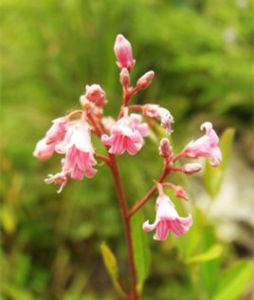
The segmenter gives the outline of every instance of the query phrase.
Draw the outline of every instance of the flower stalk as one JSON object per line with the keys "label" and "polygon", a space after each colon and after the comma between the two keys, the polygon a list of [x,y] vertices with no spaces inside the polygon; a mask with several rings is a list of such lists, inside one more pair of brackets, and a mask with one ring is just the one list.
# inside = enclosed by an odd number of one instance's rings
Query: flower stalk
{"label": "flower stalk", "polygon": [[[174,204],[164,192],[163,187],[170,187],[174,192],[176,197],[187,200],[188,196],[184,188],[171,182],[165,182],[168,176],[176,171],[188,175],[201,171],[202,167],[199,163],[186,163],[181,167],[174,164],[181,158],[194,159],[201,157],[209,158],[211,166],[216,166],[222,161],[221,152],[218,146],[219,139],[210,122],[206,122],[201,125],[201,130],[205,130],[205,134],[195,141],[191,141],[178,154],[174,156],[173,148],[168,137],[161,138],[159,149],[159,155],[163,161],[161,174],[141,200],[129,208],[121,179],[116,157],[126,152],[130,155],[136,155],[145,146],[145,138],[149,135],[149,131],[153,126],[154,121],[159,121],[167,136],[171,135],[174,119],[169,110],[156,104],[148,104],[142,105],[136,104],[128,105],[134,95],[150,86],[154,77],[154,71],[148,71],[138,79],[135,86],[131,87],[130,73],[136,63],[133,57],[131,43],[120,33],[116,38],[114,49],[117,61],[117,65],[120,70],[120,80],[123,90],[123,97],[117,118],[104,117],[104,107],[107,103],[106,93],[99,84],[86,85],[84,93],[79,99],[82,109],[74,111],[67,115],[54,120],[52,125],[46,133],[45,137],[38,142],[33,153],[35,157],[41,160],[48,160],[55,152],[64,156],[61,160],[61,169],[58,173],[49,175],[44,181],[48,184],[55,184],[59,186],[59,194],[71,179],[81,180],[85,177],[90,178],[94,177],[98,172],[97,168],[104,164],[97,164],[97,160],[101,160],[110,168],[116,192],[123,223],[126,244],[129,273],[129,290],[126,294],[126,300],[139,300],[140,296],[137,290],[137,273],[134,255],[134,242],[132,236],[131,219],[157,192],[155,221],[151,224],[147,220],[143,225],[143,230],[148,232],[155,230],[154,239],[160,241],[166,240],[170,232],[178,236],[187,232],[192,224],[192,218],[190,214],[186,217],[179,217]],[[92,133],[96,136],[105,147],[107,155],[97,153],[92,144]],[[137,110],[139,113],[130,113],[131,110]]]}

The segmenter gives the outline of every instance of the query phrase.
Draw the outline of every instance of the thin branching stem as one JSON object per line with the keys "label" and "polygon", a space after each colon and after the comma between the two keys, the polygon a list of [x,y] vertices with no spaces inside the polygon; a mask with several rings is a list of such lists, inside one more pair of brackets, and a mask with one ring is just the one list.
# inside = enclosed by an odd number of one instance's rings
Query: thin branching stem
{"label": "thin branching stem", "polygon": [[119,173],[117,162],[115,156],[111,154],[110,157],[109,155],[111,161],[110,166],[113,178],[120,207],[122,215],[124,225],[125,237],[127,246],[128,256],[128,263],[130,275],[130,294],[128,297],[129,300],[138,300],[139,296],[136,288],[137,282],[136,270],[135,265],[134,255],[133,242],[131,232],[131,225],[130,221],[131,221],[129,213],[126,199],[125,194],[123,190],[121,179]]}

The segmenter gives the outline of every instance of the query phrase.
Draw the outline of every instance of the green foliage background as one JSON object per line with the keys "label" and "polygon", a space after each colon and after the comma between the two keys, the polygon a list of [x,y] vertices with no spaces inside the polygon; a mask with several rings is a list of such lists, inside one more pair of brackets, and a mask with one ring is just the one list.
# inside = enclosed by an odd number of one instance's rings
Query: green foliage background
{"label": "green foliage background", "polygon": [[[46,0],[42,1],[16,0],[1,0],[1,74],[2,86],[1,123],[2,131],[1,156],[2,178],[0,187],[1,195],[1,220],[3,244],[1,255],[2,291],[1,300],[13,299],[17,300],[44,299],[79,300],[112,299],[116,298],[100,257],[100,245],[105,239],[118,256],[121,277],[126,277],[125,250],[122,229],[116,198],[109,172],[102,166],[98,166],[99,172],[95,179],[81,182],[71,182],[60,195],[56,194],[54,186],[46,186],[43,182],[44,176],[59,171],[59,158],[55,157],[46,163],[39,162],[32,157],[34,145],[43,135],[53,119],[79,107],[78,99],[87,83],[99,83],[106,89],[109,102],[105,113],[115,115],[121,101],[121,91],[112,48],[116,34],[121,32],[132,42],[137,63],[132,74],[134,81],[147,70],[154,69],[156,76],[151,87],[136,98],[139,103],[151,102],[158,103],[170,109],[175,118],[174,139],[177,149],[189,140],[190,133],[198,134],[198,125],[207,118],[216,124],[219,131],[230,125],[244,131],[250,127],[252,118],[253,50],[253,0],[189,0],[142,0],[138,1],[106,0]],[[218,243],[214,234],[213,226],[202,223],[204,216],[197,210],[195,214],[200,223],[189,236],[161,244],[151,242],[152,256],[152,272],[144,291],[144,299],[213,299],[211,288],[215,286],[221,258],[197,264],[186,264],[184,249],[191,255],[199,253]],[[160,171],[161,162],[157,154],[157,144],[148,139],[147,146],[135,157],[124,156],[120,161],[123,179],[130,204],[142,197]],[[237,260],[231,245],[224,245],[225,266]],[[153,218],[153,205],[148,205],[144,210],[146,217]],[[244,265],[242,269],[238,265],[234,268],[245,275],[249,268]],[[232,299],[226,293],[226,298],[215,298],[222,300]],[[208,281],[207,274],[212,274]]]}

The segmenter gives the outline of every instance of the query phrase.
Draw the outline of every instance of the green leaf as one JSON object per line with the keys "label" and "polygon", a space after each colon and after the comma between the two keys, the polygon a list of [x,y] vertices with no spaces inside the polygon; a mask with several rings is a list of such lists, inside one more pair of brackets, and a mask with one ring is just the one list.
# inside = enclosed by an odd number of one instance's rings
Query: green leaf
{"label": "green leaf", "polygon": [[231,152],[234,137],[235,131],[233,128],[227,128],[223,133],[220,139],[219,146],[221,150],[222,154],[222,161],[218,167],[212,167],[209,163],[207,159],[204,170],[204,185],[207,192],[212,198],[215,198],[218,194],[220,190],[224,176],[229,160]]}
{"label": "green leaf", "polygon": [[[200,262],[200,283],[207,293],[210,296],[215,288],[215,286],[217,283],[218,274],[219,272],[219,268],[221,264],[222,258],[221,256],[217,256],[217,257],[211,260]],[[210,249],[217,244],[217,240],[213,226],[207,225],[203,228],[202,233],[202,238],[200,242],[200,251],[204,253],[208,251]]]}
{"label": "green leaf", "polygon": [[14,211],[12,207],[5,205],[7,206],[3,206],[1,212],[0,217],[0,221],[2,224],[3,228],[7,233],[11,234],[15,232],[17,224],[16,224],[17,222]]}
{"label": "green leaf", "polygon": [[143,288],[144,283],[149,274],[150,266],[150,254],[147,235],[146,235],[142,229],[142,225],[144,221],[142,212],[140,211],[139,211],[132,217],[131,222],[132,233],[134,252],[135,264],[137,272],[138,279],[138,283],[137,288],[139,292],[141,292]]}
{"label": "green leaf", "polygon": [[219,279],[219,283],[215,293],[212,300],[234,300],[238,298],[244,290],[249,283],[253,274],[253,267],[252,262],[242,261],[240,262],[236,262],[225,271],[221,275]]}
{"label": "green leaf", "polygon": [[221,256],[223,249],[222,245],[218,244],[216,244],[210,248],[205,252],[201,254],[196,255],[187,259],[186,262],[187,263],[193,263],[204,262],[212,260],[217,258],[220,256]]}
{"label": "green leaf", "polygon": [[110,276],[114,286],[116,290],[119,294],[125,298],[127,296],[126,295],[119,281],[118,273],[118,269],[117,262],[115,256],[111,250],[106,244],[107,243],[102,243],[101,246],[101,251],[103,259],[104,264]]}

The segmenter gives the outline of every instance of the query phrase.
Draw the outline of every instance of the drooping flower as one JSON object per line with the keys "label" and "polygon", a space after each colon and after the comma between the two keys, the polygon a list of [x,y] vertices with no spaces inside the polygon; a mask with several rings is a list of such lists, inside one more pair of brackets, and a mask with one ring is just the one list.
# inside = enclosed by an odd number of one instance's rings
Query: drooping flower
{"label": "drooping flower", "polygon": [[48,159],[52,156],[54,152],[55,146],[53,143],[47,145],[46,138],[44,138],[37,142],[35,149],[33,153],[33,156],[43,161]]}
{"label": "drooping flower", "polygon": [[62,117],[56,119],[52,121],[54,123],[53,124],[49,129],[46,134],[44,138],[39,141],[36,145],[33,155],[37,158],[41,160],[46,160],[50,158],[53,154],[55,149],[56,144],[62,140],[63,139],[66,132],[67,126],[67,119],[66,117]]}
{"label": "drooping flower", "polygon": [[63,166],[61,170],[71,175],[69,176],[76,180],[81,180],[84,176],[88,177],[92,177],[96,174],[97,170],[92,167],[97,164],[94,158],[94,150],[91,141],[91,135],[90,130],[85,122],[81,120],[78,121],[74,121],[69,127],[65,136],[64,140],[56,146],[56,150],[58,153],[65,154],[65,158],[63,161]]}
{"label": "drooping flower", "polygon": [[129,72],[133,68],[135,64],[135,60],[133,59],[132,52],[132,48],[130,43],[122,34],[118,34],[116,38],[114,46],[114,50],[117,60],[117,65],[120,69],[125,68],[129,69],[128,70]]}
{"label": "drooping flower", "polygon": [[155,240],[162,241],[167,239],[169,232],[173,232],[177,236],[181,235],[187,232],[192,224],[192,216],[190,215],[185,218],[179,216],[176,210],[174,205],[169,198],[169,197],[164,194],[159,196],[156,201],[156,218],[154,224],[149,224],[149,221],[146,221],[143,225],[143,230],[149,232],[153,230],[156,230],[154,237]]}
{"label": "drooping flower", "polygon": [[47,144],[56,143],[62,140],[66,132],[67,128],[67,117],[59,117],[61,118],[54,119],[52,122],[53,124],[49,129],[46,134],[46,140]]}
{"label": "drooping flower", "polygon": [[116,124],[112,127],[111,132],[111,136],[105,135],[107,134],[102,135],[101,140],[105,145],[110,146],[109,153],[120,155],[126,151],[132,155],[136,154],[141,149],[144,144],[143,136],[146,136],[148,133],[148,125],[145,123],[141,123],[142,119],[140,115],[136,114],[132,114],[128,117],[128,110],[125,110],[124,116],[116,122]]}
{"label": "drooping flower", "polygon": [[155,104],[145,104],[143,108],[143,114],[148,117],[153,118],[161,122],[161,126],[165,129],[168,135],[171,134],[172,131],[171,126],[174,121],[174,119],[170,112],[166,109]]}
{"label": "drooping flower", "polygon": [[211,166],[218,166],[222,159],[222,155],[220,150],[218,146],[219,139],[218,136],[214,130],[211,122],[206,122],[201,125],[201,130],[205,130],[206,131],[205,135],[201,137],[195,141],[192,141],[184,148],[183,153],[186,157],[192,158],[205,157],[209,158]]}

